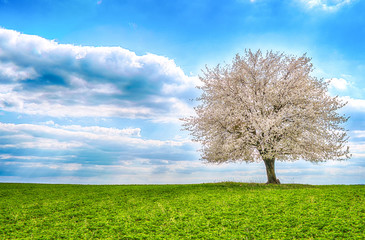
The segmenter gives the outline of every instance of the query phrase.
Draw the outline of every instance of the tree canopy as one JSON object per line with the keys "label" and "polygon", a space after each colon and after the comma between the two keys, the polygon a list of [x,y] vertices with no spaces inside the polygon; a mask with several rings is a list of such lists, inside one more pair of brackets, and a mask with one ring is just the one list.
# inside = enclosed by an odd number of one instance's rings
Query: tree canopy
{"label": "tree canopy", "polygon": [[263,55],[259,49],[256,53],[248,49],[243,56],[237,54],[231,65],[217,66],[211,69],[207,67],[200,79],[203,84],[197,88],[203,90],[201,95],[197,100],[201,103],[195,108],[196,116],[184,118],[184,128],[190,131],[194,141],[200,142],[202,146],[202,159],[208,162],[215,163],[234,162],[238,161],[253,162],[264,161],[267,171],[268,183],[280,183],[275,175],[274,164],[275,160],[284,161],[293,161],[301,159],[313,162],[320,162],[330,160],[343,160],[349,158],[349,150],[346,144],[348,139],[346,131],[342,125],[348,120],[346,116],[339,114],[338,110],[346,104],[337,97],[330,96],[327,91],[328,82],[310,75],[313,69],[312,60],[305,55],[297,57],[278,52],[270,51]]}

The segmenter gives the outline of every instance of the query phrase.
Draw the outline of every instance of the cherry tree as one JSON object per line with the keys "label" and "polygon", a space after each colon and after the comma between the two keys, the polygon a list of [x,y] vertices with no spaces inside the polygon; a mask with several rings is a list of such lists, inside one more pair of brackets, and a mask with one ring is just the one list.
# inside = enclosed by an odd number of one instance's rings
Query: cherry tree
{"label": "cherry tree", "polygon": [[202,86],[197,87],[203,91],[201,95],[197,100],[201,102],[195,109],[196,115],[182,119],[184,129],[189,130],[194,140],[201,143],[202,160],[211,163],[240,162],[264,162],[266,168],[268,183],[280,183],[275,174],[275,161],[294,161],[302,159],[312,162],[321,162],[329,160],[344,160],[349,158],[349,149],[346,145],[348,138],[346,131],[341,125],[349,118],[336,112],[346,104],[337,97],[332,97],[327,93],[328,83],[310,75],[313,69],[310,58],[305,55],[297,57],[271,51],[264,54],[260,51],[254,52],[247,50],[244,56],[236,55],[231,65],[223,66],[219,65],[212,69],[206,68],[201,77]]}

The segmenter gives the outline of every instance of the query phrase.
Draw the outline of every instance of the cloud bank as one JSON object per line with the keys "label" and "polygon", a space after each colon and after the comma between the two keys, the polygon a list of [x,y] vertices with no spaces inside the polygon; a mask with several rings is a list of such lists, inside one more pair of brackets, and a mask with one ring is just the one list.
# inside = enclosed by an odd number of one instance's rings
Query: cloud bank
{"label": "cloud bank", "polygon": [[0,108],[4,111],[35,115],[40,115],[56,117],[111,117],[152,119],[156,121],[172,121],[191,109],[185,99],[192,98],[196,92],[194,87],[199,82],[196,77],[186,76],[181,68],[177,67],[174,61],[162,56],[151,54],[139,56],[128,50],[118,47],[87,47],[68,44],[62,44],[36,36],[23,34],[15,31],[0,28]]}
{"label": "cloud bank", "polygon": [[[141,56],[120,47],[93,47],[62,44],[36,36],[24,34],[11,30],[0,28],[0,179],[23,179],[66,178],[103,178],[114,174],[124,178],[128,176],[140,176],[144,174],[159,174],[170,172],[182,171],[179,162],[197,161],[196,144],[183,137],[170,140],[160,136],[168,135],[169,128],[175,128],[179,118],[193,113],[190,98],[196,97],[197,91],[195,87],[199,82],[197,77],[187,76],[171,59],[149,53]],[[164,131],[153,138],[144,136],[142,131]],[[118,123],[134,126],[124,128],[118,127]],[[94,124],[104,122],[103,126]]]}

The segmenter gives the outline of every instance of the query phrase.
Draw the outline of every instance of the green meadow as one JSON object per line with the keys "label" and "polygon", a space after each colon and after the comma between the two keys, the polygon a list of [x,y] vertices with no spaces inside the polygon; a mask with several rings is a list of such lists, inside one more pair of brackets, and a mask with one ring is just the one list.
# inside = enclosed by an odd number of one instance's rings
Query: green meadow
{"label": "green meadow", "polygon": [[67,185],[33,184],[0,183],[0,239],[171,239],[365,239],[365,186],[357,185],[329,185],[321,186],[289,184],[275,185],[236,183],[220,183],[184,185]]}

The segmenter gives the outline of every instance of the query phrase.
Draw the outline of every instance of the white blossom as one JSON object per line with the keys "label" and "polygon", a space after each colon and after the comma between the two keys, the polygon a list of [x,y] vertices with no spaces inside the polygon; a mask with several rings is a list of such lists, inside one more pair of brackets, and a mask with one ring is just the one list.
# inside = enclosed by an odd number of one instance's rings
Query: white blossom
{"label": "white blossom", "polygon": [[296,57],[270,51],[263,55],[260,50],[255,53],[248,49],[244,56],[236,55],[232,65],[218,66],[212,69],[206,68],[200,79],[204,85],[197,87],[202,90],[202,94],[198,100],[202,103],[195,108],[196,115],[183,119],[185,129],[190,131],[194,141],[202,143],[202,159],[208,162],[217,163],[241,161],[250,162],[259,161],[272,162],[272,169],[275,160],[286,161],[291,161],[303,159],[313,162],[319,162],[329,160],[341,160],[349,158],[349,149],[345,148],[348,138],[345,129],[341,126],[348,118],[336,112],[346,104],[337,97],[332,97],[327,93],[328,83],[310,75],[313,68],[309,58],[305,54],[300,57]]}

